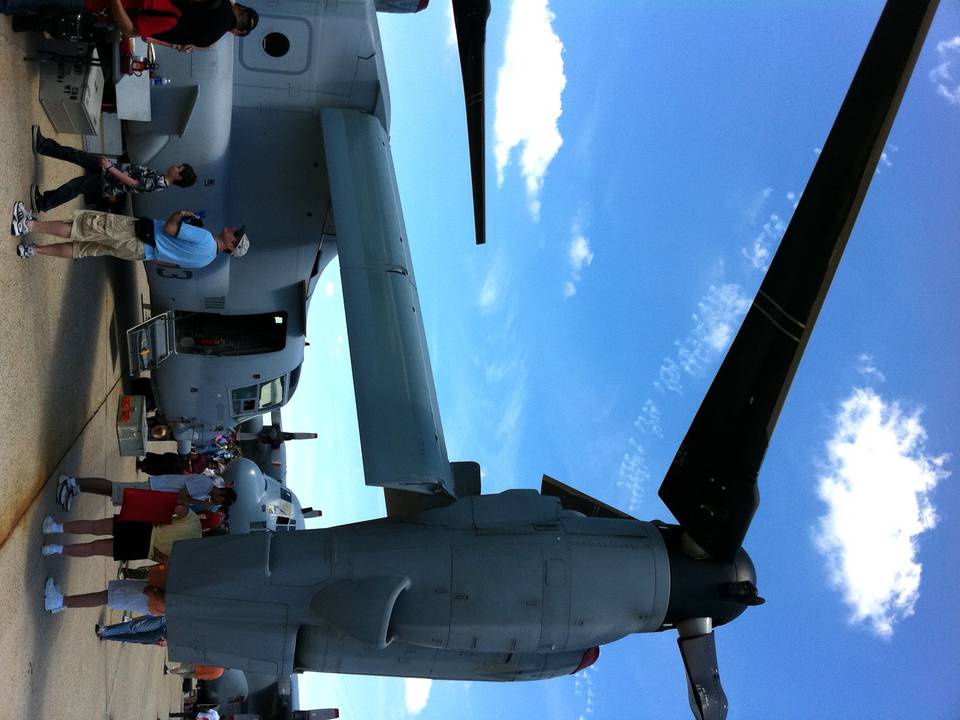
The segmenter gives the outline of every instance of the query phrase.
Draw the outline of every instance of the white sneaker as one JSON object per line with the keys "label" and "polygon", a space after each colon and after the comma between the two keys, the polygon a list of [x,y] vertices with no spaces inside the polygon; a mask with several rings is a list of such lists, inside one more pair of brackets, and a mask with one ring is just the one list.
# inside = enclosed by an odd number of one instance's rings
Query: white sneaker
{"label": "white sneaker", "polygon": [[42,534],[52,534],[62,532],[62,530],[58,530],[59,523],[57,523],[53,517],[48,515],[44,519],[42,525]]}
{"label": "white sneaker", "polygon": [[27,222],[34,219],[32,215],[26,208],[22,201],[18,201],[14,203],[11,216],[11,235],[16,236],[22,236],[30,232]]}
{"label": "white sneaker", "polygon": [[69,513],[73,497],[80,496],[81,492],[75,477],[67,475],[60,475],[58,479],[57,492],[57,503]]}
{"label": "white sneaker", "polygon": [[45,583],[44,594],[44,609],[51,613],[59,613],[65,609],[64,602],[64,597],[60,589],[52,578],[47,578]]}

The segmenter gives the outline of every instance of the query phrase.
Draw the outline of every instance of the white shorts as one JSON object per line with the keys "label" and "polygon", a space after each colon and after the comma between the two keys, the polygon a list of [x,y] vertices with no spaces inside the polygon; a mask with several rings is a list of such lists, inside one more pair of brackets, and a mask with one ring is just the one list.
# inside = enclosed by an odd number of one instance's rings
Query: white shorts
{"label": "white shorts", "polygon": [[147,585],[147,581],[135,580],[113,580],[108,582],[107,589],[107,606],[112,609],[128,611],[139,614],[150,614],[147,602],[147,597],[143,592]]}

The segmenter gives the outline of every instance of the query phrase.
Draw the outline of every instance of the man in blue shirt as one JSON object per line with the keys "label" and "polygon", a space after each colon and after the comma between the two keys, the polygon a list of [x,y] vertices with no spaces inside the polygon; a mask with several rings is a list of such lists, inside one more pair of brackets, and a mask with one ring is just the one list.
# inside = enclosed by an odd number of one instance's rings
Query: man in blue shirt
{"label": "man in blue shirt", "polygon": [[146,260],[186,268],[201,268],[213,262],[219,252],[226,252],[234,258],[242,257],[249,248],[249,239],[243,228],[225,227],[216,235],[189,222],[198,216],[190,210],[175,211],[166,221],[138,218],[93,211],[76,211],[72,221],[40,221],[35,219],[20,201],[14,205],[11,221],[11,234],[20,236],[37,232],[71,240],[45,245],[36,245],[22,242],[17,247],[18,255],[22,258],[44,255],[69,259],[108,256],[131,261]]}

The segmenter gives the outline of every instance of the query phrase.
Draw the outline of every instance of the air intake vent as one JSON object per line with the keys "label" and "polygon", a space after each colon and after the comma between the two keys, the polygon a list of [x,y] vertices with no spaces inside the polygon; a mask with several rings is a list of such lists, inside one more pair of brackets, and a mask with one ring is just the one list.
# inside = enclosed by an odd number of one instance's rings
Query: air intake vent
{"label": "air intake vent", "polygon": [[204,308],[210,310],[221,310],[225,309],[225,296],[209,296],[204,298]]}

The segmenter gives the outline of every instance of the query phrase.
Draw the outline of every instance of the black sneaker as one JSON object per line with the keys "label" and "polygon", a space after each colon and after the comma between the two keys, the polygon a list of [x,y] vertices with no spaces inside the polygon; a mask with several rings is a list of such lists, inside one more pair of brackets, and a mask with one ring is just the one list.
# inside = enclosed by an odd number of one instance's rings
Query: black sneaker
{"label": "black sneaker", "polygon": [[32,141],[32,149],[35,154],[39,154],[41,145],[45,139],[38,125],[33,125],[31,129]]}
{"label": "black sneaker", "polygon": [[43,195],[36,183],[32,183],[31,186],[30,199],[32,212],[38,213],[45,212],[46,208],[43,199]]}

